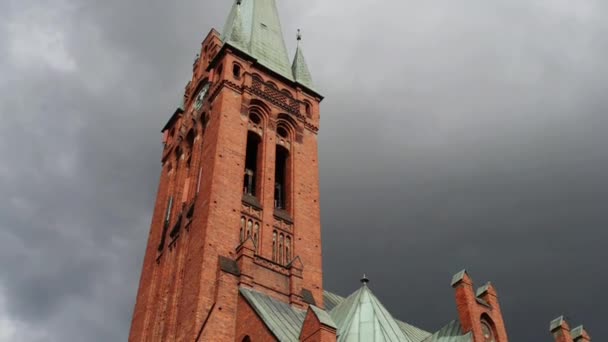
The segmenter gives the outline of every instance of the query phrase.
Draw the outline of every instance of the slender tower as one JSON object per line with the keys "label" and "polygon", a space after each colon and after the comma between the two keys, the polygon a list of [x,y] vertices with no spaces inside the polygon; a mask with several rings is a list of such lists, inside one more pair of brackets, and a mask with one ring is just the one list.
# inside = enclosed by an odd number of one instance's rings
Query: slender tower
{"label": "slender tower", "polygon": [[275,0],[237,0],[233,5],[222,35],[214,29],[208,34],[194,63],[192,79],[186,86],[182,103],[162,130],[164,144],[161,175],[130,333],[129,341],[236,341],[249,312],[239,306],[244,292],[262,294],[290,307],[305,310],[310,303],[323,308],[322,265],[317,140],[321,95],[314,89],[298,36],[298,48],[291,64],[285,46]]}

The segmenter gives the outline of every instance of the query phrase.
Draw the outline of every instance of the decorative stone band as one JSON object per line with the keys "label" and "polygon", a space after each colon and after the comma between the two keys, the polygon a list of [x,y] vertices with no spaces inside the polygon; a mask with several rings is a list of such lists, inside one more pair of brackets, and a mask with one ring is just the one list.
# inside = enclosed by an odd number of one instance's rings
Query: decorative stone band
{"label": "decorative stone band", "polygon": [[290,272],[288,268],[261,257],[256,255],[254,261],[255,263],[268,269],[270,269],[286,276],[290,276]]}

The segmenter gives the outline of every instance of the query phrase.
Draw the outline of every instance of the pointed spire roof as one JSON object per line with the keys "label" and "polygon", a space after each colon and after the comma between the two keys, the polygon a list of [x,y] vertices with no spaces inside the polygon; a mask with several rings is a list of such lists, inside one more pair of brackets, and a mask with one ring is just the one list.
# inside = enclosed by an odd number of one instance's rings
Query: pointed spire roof
{"label": "pointed spire roof", "polygon": [[289,60],[278,13],[275,0],[236,0],[226,23],[222,36],[222,40],[227,43],[254,58],[261,64],[275,72],[291,80],[294,80],[293,74],[289,64]]}
{"label": "pointed spire roof", "polygon": [[306,62],[304,56],[301,44],[302,36],[300,30],[298,30],[297,40],[298,40],[297,48],[295,56],[292,65],[292,72],[294,76],[294,80],[298,83],[305,86],[310,89],[313,89],[313,83],[311,75]]}
{"label": "pointed spire roof", "polygon": [[366,277],[361,288],[331,310],[330,314],[334,321],[338,327],[338,342],[415,342],[407,336],[406,336],[395,319],[391,315],[388,311],[373,294],[368,285],[369,280]]}

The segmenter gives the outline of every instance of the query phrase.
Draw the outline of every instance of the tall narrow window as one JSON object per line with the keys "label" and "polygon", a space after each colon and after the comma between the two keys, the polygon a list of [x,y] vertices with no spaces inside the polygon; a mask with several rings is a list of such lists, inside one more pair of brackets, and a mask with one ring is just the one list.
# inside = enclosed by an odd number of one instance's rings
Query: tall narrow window
{"label": "tall narrow window", "polygon": [[284,146],[277,145],[276,150],[275,173],[275,180],[274,203],[276,209],[280,209],[287,210],[288,198],[288,188],[287,190],[288,182],[288,166],[289,152]]}
{"label": "tall narrow window", "polygon": [[275,231],[273,232],[272,249],[272,259],[275,263],[277,260],[277,232]]}
{"label": "tall narrow window", "polygon": [[170,197],[168,203],[166,210],[165,217],[163,224],[162,234],[160,243],[158,249],[159,252],[163,250],[164,248],[166,237],[167,232],[169,227],[173,202],[173,197]]}
{"label": "tall narrow window", "polygon": [[261,141],[260,137],[256,134],[248,131],[246,156],[244,178],[244,194],[253,196],[257,196],[258,176],[258,164],[260,145]]}
{"label": "tall narrow window", "polygon": [[240,241],[241,243],[244,242],[245,238],[245,229],[246,219],[243,217],[241,217],[240,226]]}
{"label": "tall narrow window", "polygon": [[312,109],[310,103],[306,102],[305,101],[304,107],[305,105],[305,112],[307,117],[311,118],[312,116]]}
{"label": "tall narrow window", "polygon": [[278,250],[278,263],[283,264],[284,261],[283,260],[284,252],[283,254],[284,240],[284,235],[282,234],[280,234]]}
{"label": "tall narrow window", "polygon": [[234,64],[233,67],[233,75],[235,79],[240,79],[241,75],[241,68],[238,64]]}
{"label": "tall narrow window", "polygon": [[195,135],[195,131],[194,130],[190,130],[186,138],[186,150],[187,148],[186,154],[187,152],[186,158],[187,156],[186,163],[186,167],[189,169],[191,166],[193,152],[194,146]]}
{"label": "tall narrow window", "polygon": [[286,263],[290,263],[291,261],[291,239],[288,235],[286,238],[285,247]]}
{"label": "tall narrow window", "polygon": [[259,223],[256,222],[254,226],[254,233],[253,238],[256,248],[256,253],[258,249],[258,245],[259,233],[260,227]]}
{"label": "tall narrow window", "polygon": [[252,233],[253,222],[252,220],[248,220],[247,225],[247,233],[246,238],[250,238]]}

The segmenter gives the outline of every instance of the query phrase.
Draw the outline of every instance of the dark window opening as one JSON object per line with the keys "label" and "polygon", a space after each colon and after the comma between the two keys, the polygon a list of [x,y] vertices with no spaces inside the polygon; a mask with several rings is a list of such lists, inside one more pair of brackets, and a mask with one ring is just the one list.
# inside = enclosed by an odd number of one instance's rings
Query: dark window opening
{"label": "dark window opening", "polygon": [[246,219],[243,217],[241,217],[240,228],[240,239],[241,243],[245,241],[245,231]]}
{"label": "dark window opening", "polygon": [[222,75],[223,69],[223,65],[220,65],[215,71],[215,76],[214,78],[216,82],[219,81]]}
{"label": "dark window opening", "polygon": [[166,210],[165,219],[163,225],[161,240],[158,249],[159,253],[160,252],[164,249],[166,237],[167,232],[169,227],[173,202],[173,197],[170,197],[168,203]]}
{"label": "dark window opening", "polygon": [[233,67],[233,74],[234,78],[239,79],[240,79],[241,75],[241,68],[238,64],[234,64]]}
{"label": "dark window opening", "polygon": [[260,125],[262,121],[260,117],[256,114],[255,113],[251,113],[249,117],[250,121],[254,124],[256,125]]}
{"label": "dark window opening", "polygon": [[309,103],[305,103],[305,112],[308,118],[312,117],[312,112],[311,105]]}
{"label": "dark window opening", "polygon": [[195,136],[194,130],[190,130],[186,138],[187,148],[188,155],[187,156],[186,167],[189,169],[191,165],[193,151]]}
{"label": "dark window opening", "polygon": [[288,201],[288,188],[287,190],[288,182],[288,167],[289,151],[285,148],[281,146],[277,145],[276,151],[275,174],[275,192],[274,190],[275,208],[280,209],[286,210]]}
{"label": "dark window opening", "polygon": [[281,137],[284,138],[288,138],[289,134],[287,130],[283,127],[279,127],[277,130],[277,134]]}
{"label": "dark window opening", "polygon": [[284,235],[282,234],[280,234],[279,242],[278,261],[279,264],[283,264],[284,263],[283,259],[284,253],[283,255],[284,239]]}
{"label": "dark window opening", "polygon": [[277,232],[275,231],[273,231],[272,250],[272,260],[275,262],[277,262]]}
{"label": "dark window opening", "polygon": [[244,194],[254,196],[254,198],[257,194],[258,178],[258,163],[260,146],[261,140],[259,136],[253,132],[249,132],[247,138],[247,144],[245,165],[244,180],[243,191],[244,189]]}

